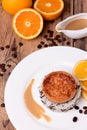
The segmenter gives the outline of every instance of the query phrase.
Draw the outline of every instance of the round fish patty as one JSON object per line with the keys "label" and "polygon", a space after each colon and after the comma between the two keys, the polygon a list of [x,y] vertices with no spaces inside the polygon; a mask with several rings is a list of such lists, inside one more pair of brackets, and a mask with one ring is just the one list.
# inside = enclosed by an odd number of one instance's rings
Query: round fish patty
{"label": "round fish patty", "polygon": [[44,94],[49,100],[54,102],[57,103],[62,103],[66,102],[70,100],[75,96],[76,92],[76,84],[75,80],[72,76],[72,75],[64,71],[55,71],[57,72],[52,72],[50,73],[46,76],[45,77],[42,84],[42,90]]}
{"label": "round fish patty", "polygon": [[49,100],[44,94],[42,90],[42,88],[40,85],[39,89],[38,87],[40,96],[41,101],[46,107],[54,112],[62,112],[67,111],[71,109],[75,106],[76,106],[80,99],[81,95],[81,86],[79,85],[76,86],[77,90],[76,88],[76,93],[74,97],[70,100],[68,102],[62,103],[55,103]]}

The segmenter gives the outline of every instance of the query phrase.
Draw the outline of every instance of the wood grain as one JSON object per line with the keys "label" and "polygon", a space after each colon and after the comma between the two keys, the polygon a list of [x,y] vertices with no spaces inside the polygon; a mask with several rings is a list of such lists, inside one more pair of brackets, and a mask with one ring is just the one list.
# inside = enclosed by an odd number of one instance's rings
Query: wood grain
{"label": "wood grain", "polygon": [[[67,46],[71,46],[85,50],[87,50],[87,38],[79,39],[77,40],[71,39],[67,37],[63,34],[58,34],[55,30],[55,25],[61,21],[69,16],[82,12],[87,12],[87,0],[64,0],[64,4],[65,4],[64,10],[60,17],[54,21],[49,22],[45,21],[44,23],[44,27],[43,31],[39,37],[33,40],[27,41],[20,38],[15,34],[12,28],[12,18],[14,17],[6,13],[3,9],[0,0],[0,65],[5,66],[0,68],[0,130],[15,130],[15,129],[11,123],[6,113],[4,101],[4,91],[6,82],[10,74],[16,65],[24,58],[31,53],[35,51],[46,47],[53,46],[62,46],[60,45]],[[52,36],[50,36],[49,29],[52,33]]]}

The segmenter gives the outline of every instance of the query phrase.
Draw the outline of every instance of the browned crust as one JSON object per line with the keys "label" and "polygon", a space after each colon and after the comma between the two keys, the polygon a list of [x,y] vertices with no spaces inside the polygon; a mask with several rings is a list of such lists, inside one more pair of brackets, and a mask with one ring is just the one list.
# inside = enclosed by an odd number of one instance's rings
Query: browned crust
{"label": "browned crust", "polygon": [[76,93],[76,83],[73,77],[68,73],[64,71],[55,71],[57,72],[52,72],[50,73],[46,76],[45,77],[42,84],[42,90],[46,97],[50,100],[57,103],[63,103],[68,101],[74,97]]}

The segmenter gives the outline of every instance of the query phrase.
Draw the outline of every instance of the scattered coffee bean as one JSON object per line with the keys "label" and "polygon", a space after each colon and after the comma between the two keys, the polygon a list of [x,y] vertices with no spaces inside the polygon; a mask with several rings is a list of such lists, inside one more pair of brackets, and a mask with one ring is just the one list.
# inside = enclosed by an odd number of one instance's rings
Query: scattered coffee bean
{"label": "scattered coffee bean", "polygon": [[58,40],[60,37],[60,35],[56,35],[54,38],[54,40]]}
{"label": "scattered coffee bean", "polygon": [[48,29],[47,32],[48,33],[50,33],[52,31]]}
{"label": "scattered coffee bean", "polygon": [[46,43],[43,41],[41,41],[40,44],[43,45]]}
{"label": "scattered coffee bean", "polygon": [[20,47],[24,45],[23,44],[22,42],[19,42],[19,45]]}
{"label": "scattered coffee bean", "polygon": [[3,70],[2,68],[2,72],[6,72],[6,71],[5,67]]}
{"label": "scattered coffee bean", "polygon": [[5,104],[3,103],[2,102],[1,107],[5,107]]}
{"label": "scattered coffee bean", "polygon": [[77,110],[79,110],[79,106],[77,106],[73,107]]}
{"label": "scattered coffee bean", "polygon": [[84,114],[87,114],[87,110],[86,111],[85,109]]}
{"label": "scattered coffee bean", "polygon": [[87,107],[87,106],[83,106],[83,110],[84,108],[86,111]]}
{"label": "scattered coffee bean", "polygon": [[5,46],[7,50],[8,49],[10,48],[10,45],[7,45]]}
{"label": "scattered coffee bean", "polygon": [[5,69],[5,64],[3,63],[1,64],[0,65],[1,70]]}
{"label": "scattered coffee bean", "polygon": [[82,108],[81,110],[80,108],[79,113],[81,113],[82,115],[83,111]]}
{"label": "scattered coffee bean", "polygon": [[5,64],[3,63],[2,62],[1,67],[5,67]]}
{"label": "scattered coffee bean", "polygon": [[15,53],[13,53],[12,56],[13,58],[17,58],[17,54]]}
{"label": "scattered coffee bean", "polygon": [[47,38],[48,36],[49,35],[44,35],[44,38]]}
{"label": "scattered coffee bean", "polygon": [[42,48],[42,45],[40,43],[37,47],[38,49]]}
{"label": "scattered coffee bean", "polygon": [[47,30],[47,33],[49,33],[49,37],[53,37],[53,33],[55,33],[51,30]]}
{"label": "scattered coffee bean", "polygon": [[4,47],[0,47],[1,50],[4,50]]}
{"label": "scattered coffee bean", "polygon": [[74,117],[73,118],[73,122],[77,122],[78,118],[76,116]]}
{"label": "scattered coffee bean", "polygon": [[46,45],[45,43],[44,47],[48,47],[47,43]]}
{"label": "scattered coffee bean", "polygon": [[6,64],[8,65],[6,66],[10,68],[12,66],[10,64]]}
{"label": "scattered coffee bean", "polygon": [[70,45],[70,42],[67,42],[67,45]]}

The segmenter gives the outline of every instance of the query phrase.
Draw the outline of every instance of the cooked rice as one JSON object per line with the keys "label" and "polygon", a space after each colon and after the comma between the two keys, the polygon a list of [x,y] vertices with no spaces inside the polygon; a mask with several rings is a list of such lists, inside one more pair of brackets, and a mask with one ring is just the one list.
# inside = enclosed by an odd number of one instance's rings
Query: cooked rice
{"label": "cooked rice", "polygon": [[39,89],[40,97],[41,100],[44,105],[51,110],[55,112],[60,112],[67,111],[71,109],[78,103],[81,96],[81,86],[79,85],[77,85],[77,91],[75,96],[74,97],[74,98],[67,102],[59,104],[60,103],[55,103],[46,98],[46,97],[42,91],[41,85],[39,88],[37,89]]}

